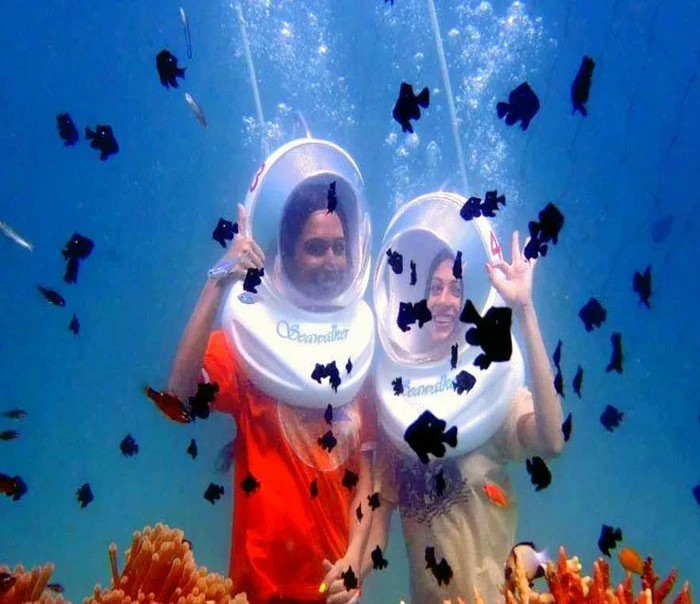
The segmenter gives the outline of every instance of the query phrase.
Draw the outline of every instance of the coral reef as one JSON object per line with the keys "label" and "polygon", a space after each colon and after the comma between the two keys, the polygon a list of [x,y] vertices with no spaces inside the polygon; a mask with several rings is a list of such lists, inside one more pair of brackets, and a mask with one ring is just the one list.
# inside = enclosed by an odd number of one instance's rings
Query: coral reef
{"label": "coral reef", "polygon": [[[147,527],[141,532],[135,531],[131,546],[125,553],[125,565],[120,575],[118,568],[116,544],[110,544],[109,557],[112,579],[111,587],[104,590],[98,584],[91,596],[84,599],[84,604],[126,604],[141,602],[152,604],[249,604],[245,594],[234,595],[231,579],[215,573],[208,573],[206,567],[197,567],[190,545],[181,530],[172,529],[159,522],[154,528]],[[17,566],[12,572],[7,566],[0,566],[0,604],[71,604],[66,600],[47,591],[48,582],[54,569],[54,564],[47,564],[25,572],[23,566]]]}
{"label": "coral reef", "polygon": [[189,604],[248,604],[245,594],[234,595],[231,579],[215,573],[208,573],[206,567],[197,567],[188,541],[184,540],[183,532],[158,523],[154,529],[146,527],[143,532],[135,532],[131,547],[126,551],[124,568],[120,576],[117,565],[117,549],[115,544],[110,544],[109,553],[113,587],[104,591],[97,585],[92,596],[84,600],[84,604],[126,604],[143,601],[156,603]]}
{"label": "coral reef", "polygon": [[67,603],[60,595],[55,595],[46,589],[54,569],[54,564],[48,564],[34,568],[30,571],[26,571],[22,565],[17,565],[12,571],[8,566],[0,565],[0,604],[9,604],[34,603],[48,604]]}
{"label": "coral reef", "polygon": [[[627,572],[624,582],[613,588],[610,582],[610,571],[608,563],[601,557],[593,563],[593,576],[580,576],[582,567],[577,557],[567,559],[565,549],[560,546],[558,563],[549,562],[545,574],[549,592],[541,593],[533,590],[527,580],[525,566],[520,558],[516,553],[516,566],[515,589],[504,588],[504,592],[506,604],[664,604],[675,586],[677,573],[674,569],[661,583],[653,568],[652,558],[646,558],[641,578],[642,590],[635,596],[633,592],[631,573]],[[672,604],[692,604],[689,584],[687,581],[673,600]],[[476,589],[474,595],[476,604],[484,604],[484,600]]]}

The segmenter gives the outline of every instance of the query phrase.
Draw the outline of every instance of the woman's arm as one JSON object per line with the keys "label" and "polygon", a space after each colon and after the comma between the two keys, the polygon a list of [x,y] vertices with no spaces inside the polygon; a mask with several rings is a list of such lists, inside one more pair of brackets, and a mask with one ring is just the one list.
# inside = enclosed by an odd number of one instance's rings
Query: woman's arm
{"label": "woman's arm", "polygon": [[562,409],[559,397],[554,387],[554,378],[533,305],[527,304],[516,309],[515,315],[525,343],[528,366],[531,377],[531,389],[533,397],[534,413],[523,416],[518,424],[518,437],[525,450],[541,450],[545,456],[550,457],[560,454],[564,445],[562,429]]}
{"label": "woman's arm", "polygon": [[250,238],[244,235],[246,216],[244,207],[239,203],[238,223],[240,235],[236,236],[233,244],[222,258],[221,262],[236,260],[235,270],[225,277],[217,280],[209,279],[204,287],[180,341],[169,379],[168,390],[182,401],[195,393],[214,320],[219,309],[226,287],[234,280],[244,278],[249,268],[263,268],[264,254],[257,244]]}

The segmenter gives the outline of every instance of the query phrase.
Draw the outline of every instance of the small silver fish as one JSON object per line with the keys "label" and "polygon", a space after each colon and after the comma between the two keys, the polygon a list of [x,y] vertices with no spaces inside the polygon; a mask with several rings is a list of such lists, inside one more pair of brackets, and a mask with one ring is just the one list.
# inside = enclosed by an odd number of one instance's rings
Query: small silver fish
{"label": "small silver fish", "polygon": [[6,222],[0,221],[0,232],[7,237],[19,245],[30,251],[33,251],[33,245],[25,239],[10,227]]}
{"label": "small silver fish", "polygon": [[201,108],[195,100],[189,93],[185,92],[184,94],[186,102],[187,102],[194,114],[197,119],[202,126],[206,128],[207,126],[207,121],[205,116]]}
{"label": "small silver fish", "polygon": [[180,7],[180,15],[185,37],[188,58],[192,60],[192,52],[190,32],[188,19],[186,14],[184,8]]}

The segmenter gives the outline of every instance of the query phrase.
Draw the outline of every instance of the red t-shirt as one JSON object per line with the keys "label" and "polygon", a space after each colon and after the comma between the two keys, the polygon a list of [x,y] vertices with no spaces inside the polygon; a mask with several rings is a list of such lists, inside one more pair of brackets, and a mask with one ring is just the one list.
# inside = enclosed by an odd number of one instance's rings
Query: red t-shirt
{"label": "red t-shirt", "polygon": [[[334,410],[332,431],[338,443],[330,454],[316,442],[330,428],[323,418],[324,411],[293,408],[266,395],[250,382],[240,369],[222,331],[211,333],[203,364],[203,376],[206,381],[219,383],[219,390],[213,409],[231,414],[236,422],[237,434],[234,445],[234,472],[233,481],[234,503],[230,571],[236,592],[244,591],[252,604],[292,602],[325,602],[326,598],[317,591],[325,574],[322,564],[324,558],[334,562],[345,554],[348,544],[350,504],[354,494],[341,484],[346,468],[359,474],[361,451],[375,448],[377,433],[376,413],[370,398],[361,395],[353,402]],[[250,471],[261,487],[250,495],[240,485]],[[316,478],[319,496],[311,498],[310,485]]]}

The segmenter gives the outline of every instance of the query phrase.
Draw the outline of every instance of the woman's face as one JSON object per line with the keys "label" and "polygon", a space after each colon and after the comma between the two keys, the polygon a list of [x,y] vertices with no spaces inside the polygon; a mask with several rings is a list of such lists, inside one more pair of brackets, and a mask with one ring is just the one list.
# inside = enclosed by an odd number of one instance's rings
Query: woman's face
{"label": "woman's face", "polygon": [[343,289],[348,266],[347,247],[342,224],[339,216],[324,209],[313,212],[307,221],[295,246],[295,261],[298,272],[298,286],[307,296],[319,296],[325,298],[331,298],[339,294]]}
{"label": "woman's face", "polygon": [[453,263],[452,259],[446,258],[438,266],[433,274],[430,284],[427,305],[432,315],[432,320],[428,323],[430,336],[436,344],[442,343],[454,334],[461,310],[462,298],[462,281],[454,278],[452,269]]}

